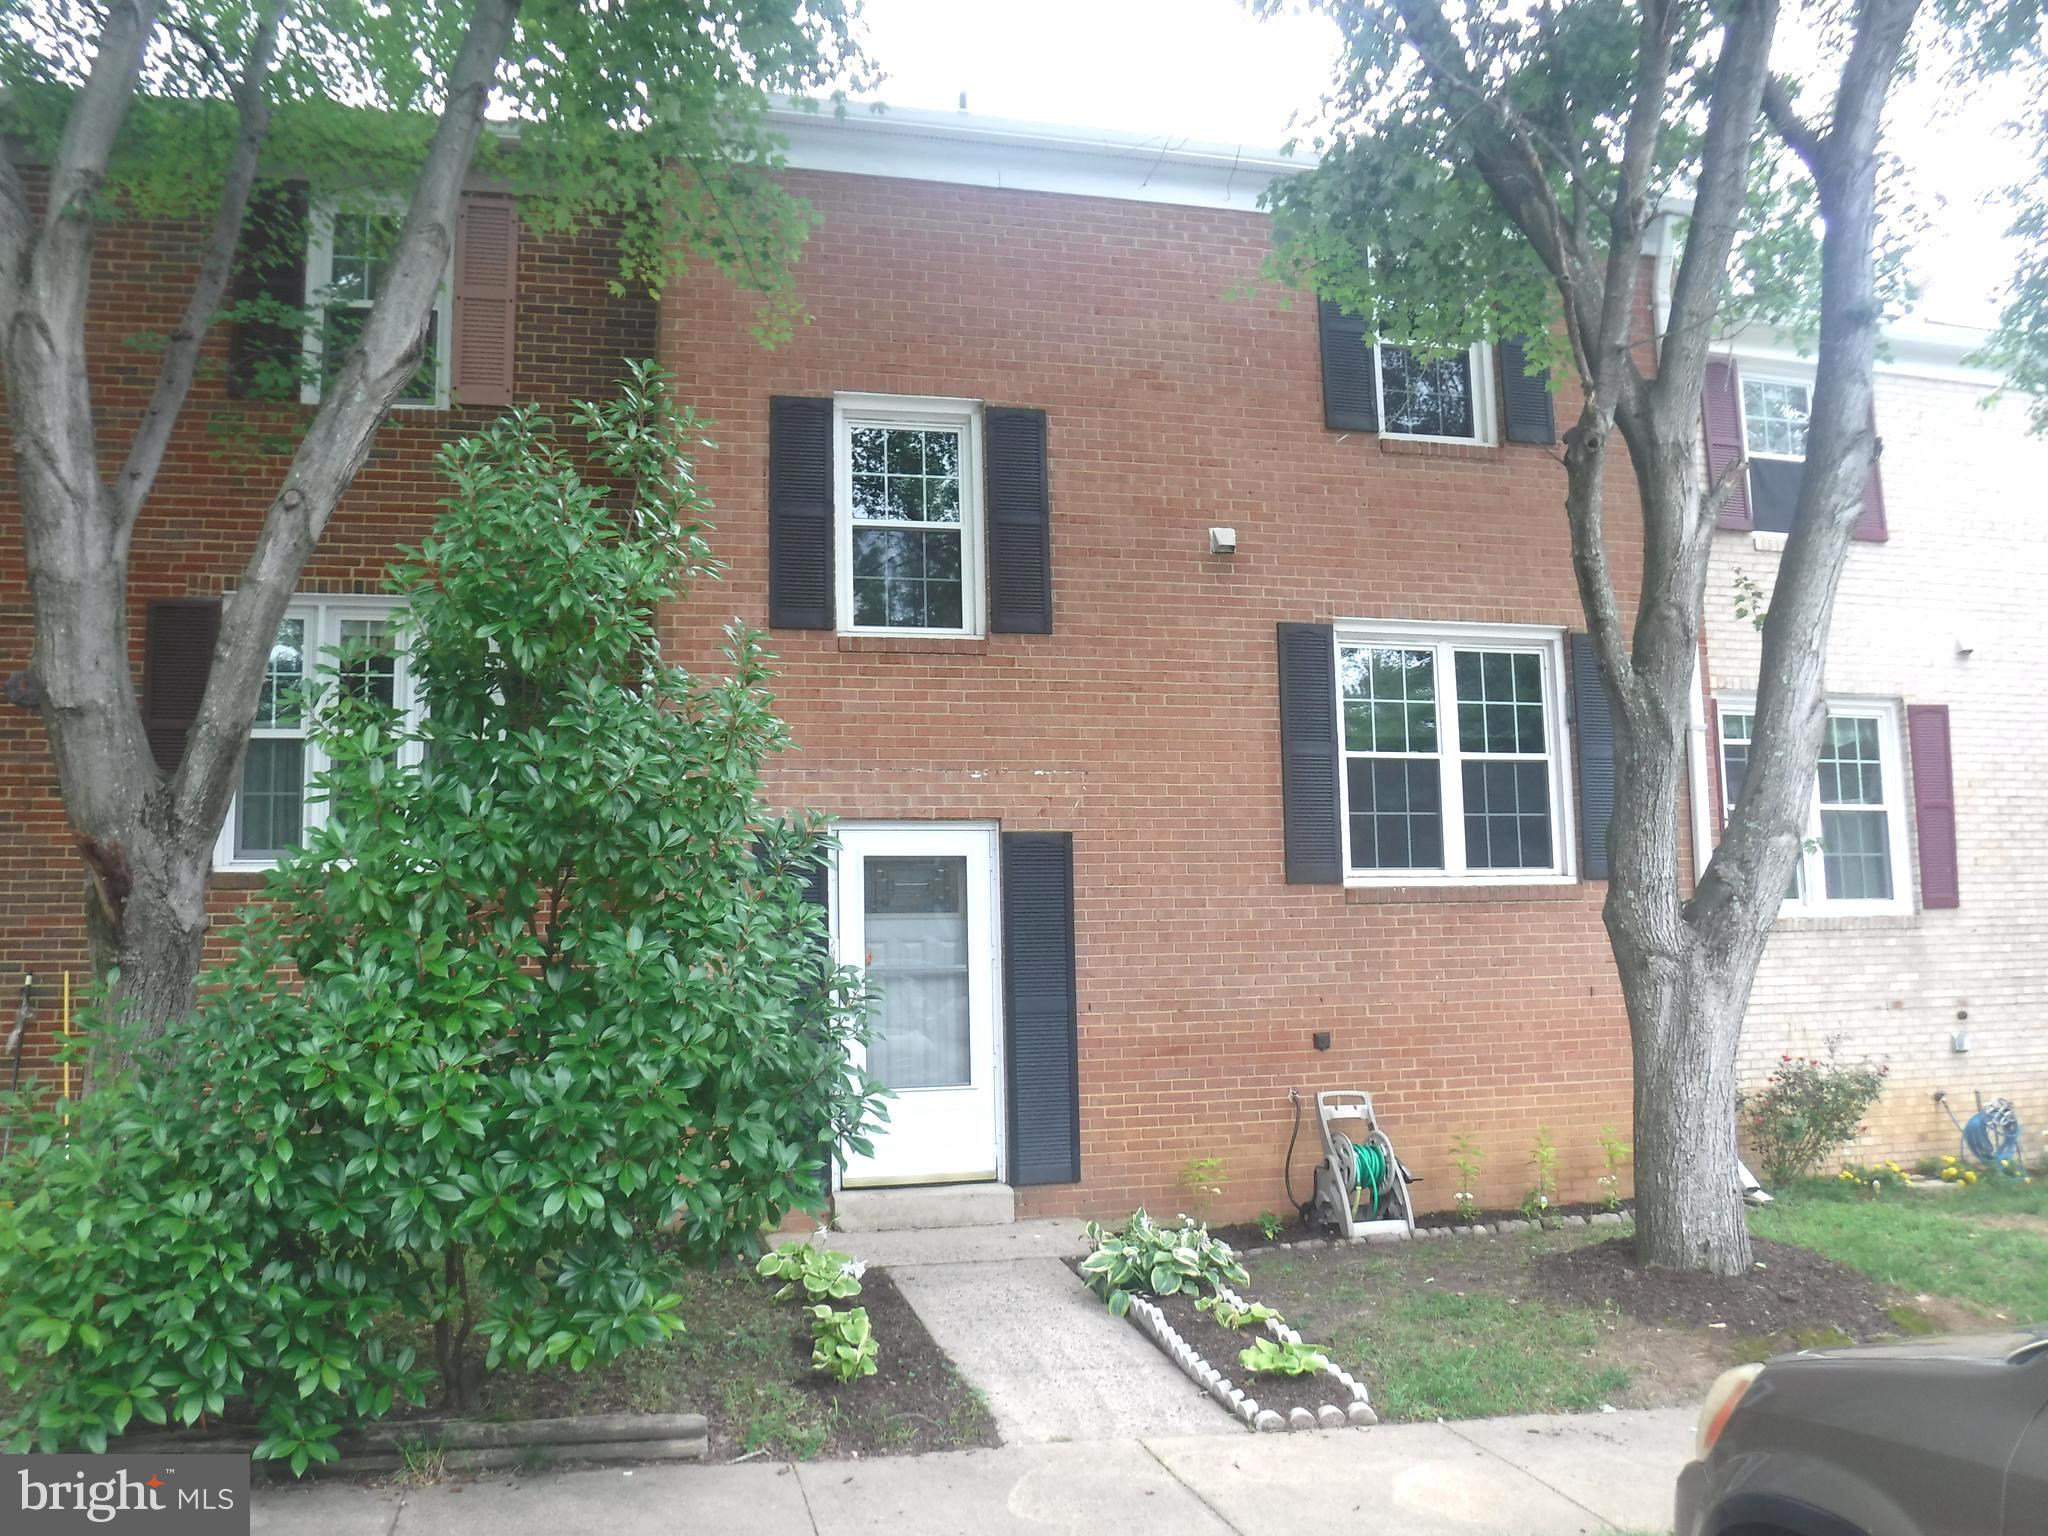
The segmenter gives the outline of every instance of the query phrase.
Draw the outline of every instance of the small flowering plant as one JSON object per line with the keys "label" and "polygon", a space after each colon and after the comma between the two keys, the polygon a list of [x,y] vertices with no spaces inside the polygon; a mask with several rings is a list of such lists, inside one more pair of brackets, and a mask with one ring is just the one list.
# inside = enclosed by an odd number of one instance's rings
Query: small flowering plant
{"label": "small flowering plant", "polygon": [[1839,1040],[1829,1040],[1826,1058],[1783,1055],[1765,1085],[1740,1097],[1738,1111],[1741,1128],[1768,1182],[1782,1184],[1808,1173],[1830,1153],[1849,1143],[1863,1130],[1863,1117],[1882,1094],[1889,1067],[1867,1061],[1847,1065],[1839,1059]]}
{"label": "small flowering plant", "polygon": [[[1857,1187],[1874,1196],[1880,1194],[1886,1187],[1903,1188],[1910,1182],[1910,1175],[1898,1162],[1889,1160],[1866,1166],[1851,1164],[1844,1167],[1837,1176],[1837,1182]],[[1974,1183],[1977,1179],[1975,1173],[1965,1169],[1961,1182]]]}
{"label": "small flowering plant", "polygon": [[1484,1154],[1470,1135],[1462,1134],[1455,1137],[1452,1144],[1452,1162],[1457,1171],[1459,1187],[1453,1196],[1456,1213],[1460,1222],[1466,1226],[1477,1222],[1480,1212],[1476,1192]]}

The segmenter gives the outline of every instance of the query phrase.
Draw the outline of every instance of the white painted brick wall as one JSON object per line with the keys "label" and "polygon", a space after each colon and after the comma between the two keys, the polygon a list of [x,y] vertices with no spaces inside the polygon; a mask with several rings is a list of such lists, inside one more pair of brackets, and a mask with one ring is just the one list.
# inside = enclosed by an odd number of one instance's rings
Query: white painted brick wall
{"label": "white painted brick wall", "polygon": [[[1983,386],[1942,378],[1881,372],[1876,390],[1889,542],[1851,546],[1827,651],[1830,692],[1949,705],[1956,791],[1960,908],[1919,911],[1916,837],[1910,878],[1917,908],[1911,917],[1781,921],[1771,940],[1752,997],[1743,1044],[1743,1081],[1758,1082],[1782,1052],[1819,1055],[1828,1036],[1843,1035],[1845,1053],[1889,1061],[1891,1084],[1854,1156],[1912,1158],[1956,1150],[1954,1130],[1931,1097],[1940,1088],[1966,1120],[1976,1093],[2014,1098],[2027,1129],[2030,1159],[2048,1144],[2048,860],[2048,443],[2026,435],[2023,411],[2010,403],[1982,410]],[[1717,533],[1705,602],[1711,690],[1747,694],[1755,686],[1760,637],[1733,612],[1737,570],[1770,588],[1780,556],[1755,549],[1750,534]],[[1951,1052],[1950,1033],[1967,1027],[1974,1047],[1966,1056]],[[1957,636],[1968,635],[1975,654],[1958,656]]]}

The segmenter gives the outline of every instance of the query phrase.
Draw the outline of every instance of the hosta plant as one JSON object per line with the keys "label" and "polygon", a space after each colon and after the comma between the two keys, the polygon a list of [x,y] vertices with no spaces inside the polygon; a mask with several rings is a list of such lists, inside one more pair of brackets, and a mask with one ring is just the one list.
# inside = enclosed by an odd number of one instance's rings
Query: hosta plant
{"label": "hosta plant", "polygon": [[1285,1342],[1272,1338],[1261,1338],[1239,1353],[1240,1362],[1246,1369],[1255,1373],[1297,1376],[1312,1374],[1327,1369],[1327,1357],[1318,1347],[1300,1343]]}
{"label": "hosta plant", "polygon": [[1222,1327],[1233,1330],[1262,1323],[1280,1317],[1276,1309],[1259,1303],[1249,1303],[1241,1307],[1233,1305],[1219,1296],[1212,1295],[1196,1300],[1196,1310],[1208,1312],[1214,1321]]}
{"label": "hosta plant", "polygon": [[789,1245],[765,1254],[759,1261],[757,1272],[763,1277],[788,1281],[776,1293],[776,1300],[789,1299],[800,1288],[811,1301],[845,1300],[859,1294],[866,1265],[845,1254],[821,1249],[807,1243]]}
{"label": "hosta plant", "polygon": [[878,1347],[866,1309],[861,1306],[840,1311],[823,1304],[810,1308],[813,1349],[813,1369],[826,1373],[843,1383],[877,1373]]}
{"label": "hosta plant", "polygon": [[1229,1244],[1210,1235],[1205,1227],[1184,1215],[1176,1225],[1157,1224],[1141,1209],[1122,1228],[1109,1232],[1091,1221],[1085,1232],[1092,1249],[1081,1265],[1082,1276],[1117,1316],[1128,1312],[1132,1293],[1162,1296],[1187,1291],[1213,1291],[1219,1283],[1237,1286],[1248,1283],[1248,1275]]}

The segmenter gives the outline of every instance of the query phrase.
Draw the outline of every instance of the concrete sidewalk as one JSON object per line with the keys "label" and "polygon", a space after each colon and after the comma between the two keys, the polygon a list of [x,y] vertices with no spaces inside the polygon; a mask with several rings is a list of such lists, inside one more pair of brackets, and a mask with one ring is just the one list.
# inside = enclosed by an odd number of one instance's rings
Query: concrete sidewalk
{"label": "concrete sidewalk", "polygon": [[715,1536],[844,1536],[873,1531],[905,1536],[1034,1536],[1115,1530],[1122,1536],[1290,1536],[1316,1531],[1369,1531],[1378,1536],[1564,1536],[1669,1530],[1676,1473],[1690,1453],[1694,1415],[1689,1409],[1378,1427],[1292,1435],[1235,1434],[1029,1445],[869,1461],[590,1469],[537,1476],[452,1482],[408,1494],[336,1484],[258,1492],[253,1530],[266,1536]]}

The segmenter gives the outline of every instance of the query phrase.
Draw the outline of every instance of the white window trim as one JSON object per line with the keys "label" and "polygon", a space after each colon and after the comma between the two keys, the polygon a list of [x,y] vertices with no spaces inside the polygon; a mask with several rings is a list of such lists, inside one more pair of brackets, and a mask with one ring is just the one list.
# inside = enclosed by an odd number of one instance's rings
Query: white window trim
{"label": "white window trim", "polygon": [[[350,200],[347,204],[334,196],[315,198],[310,209],[305,277],[308,309],[317,315],[323,293],[333,284],[334,216],[346,206],[348,211],[388,212],[403,220],[408,206],[399,199]],[[434,398],[431,402],[400,400],[393,403],[396,410],[448,410],[451,397],[451,364],[453,345],[453,253],[437,289],[433,310],[438,320],[436,354],[434,358]],[[324,359],[324,325],[309,322],[303,335],[306,372],[301,385],[301,403],[316,406],[321,400]]]}
{"label": "white window trim", "polygon": [[1338,620],[1334,626],[1334,646],[1377,645],[1437,648],[1443,654],[1456,647],[1478,646],[1539,652],[1542,660],[1546,728],[1549,736],[1554,867],[1551,871],[1451,869],[1453,849],[1462,867],[1464,851],[1462,775],[1450,770],[1463,760],[1456,743],[1455,676],[1439,656],[1437,702],[1439,751],[1445,870],[1357,870],[1351,866],[1348,755],[1344,743],[1341,665],[1333,668],[1337,731],[1340,846],[1344,884],[1351,887],[1568,885],[1577,882],[1574,778],[1566,697],[1565,630],[1544,626],[1408,621]]}
{"label": "white window trim", "polygon": [[[1823,701],[1827,714],[1873,718],[1878,722],[1880,769],[1886,792],[1882,808],[1887,814],[1887,847],[1894,894],[1887,900],[1831,899],[1826,895],[1824,856],[1818,845],[1822,833],[1817,766],[1801,840],[1814,846],[1800,849],[1800,896],[1783,900],[1778,917],[1908,916],[1916,911],[1917,876],[1911,863],[1907,828],[1914,811],[1906,780],[1901,707],[1896,699],[1829,694]],[[1724,829],[1732,808],[1728,802],[1722,720],[1730,713],[1754,717],[1756,702],[1752,694],[1721,694],[1716,698],[1715,768],[1721,782],[1721,818]]]}
{"label": "white window trim", "polygon": [[1736,401],[1743,454],[1748,459],[1778,462],[1803,463],[1805,457],[1750,450],[1749,445],[1747,408],[1745,386],[1751,383],[1792,385],[1806,390],[1810,410],[1815,380],[1812,372],[1803,373],[1780,365],[1760,366],[1753,370],[1737,359],[1737,376]]}
{"label": "white window trim", "polygon": [[1498,413],[1493,365],[1493,350],[1489,344],[1479,343],[1469,348],[1469,366],[1473,386],[1474,436],[1465,437],[1403,432],[1389,429],[1384,397],[1380,352],[1385,344],[1376,338],[1373,343],[1373,379],[1376,411],[1381,436],[1397,440],[1479,446],[1492,446],[1498,444]]}
{"label": "white window trim", "polygon": [[[408,611],[404,600],[390,596],[309,594],[293,599],[283,617],[307,622],[306,681],[311,686],[323,668],[332,664],[334,647],[339,643],[339,625],[344,619],[393,619]],[[306,785],[301,827],[308,833],[326,823],[328,806],[311,798],[316,777],[328,770],[329,760],[306,731],[260,730],[251,735],[304,740]],[[212,865],[217,872],[262,872],[276,867],[276,858],[237,855],[235,835],[239,805],[239,783],[217,838]],[[415,684],[408,658],[400,648],[393,688],[395,704],[408,721],[416,720],[418,706]],[[420,760],[416,742],[402,747],[398,761],[403,765],[414,765]]]}
{"label": "white window trim", "polygon": [[[985,634],[985,512],[982,467],[983,403],[974,399],[843,393],[834,396],[835,566],[837,629],[843,635],[912,638],[978,638]],[[851,435],[854,427],[949,428],[962,431],[960,474],[962,625],[957,628],[920,628],[858,625],[853,622],[852,495]]]}

